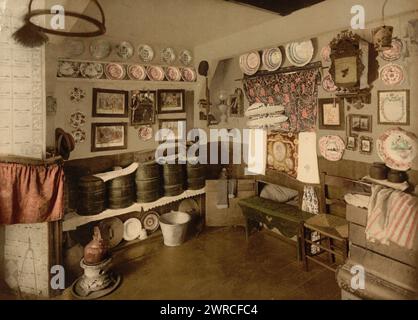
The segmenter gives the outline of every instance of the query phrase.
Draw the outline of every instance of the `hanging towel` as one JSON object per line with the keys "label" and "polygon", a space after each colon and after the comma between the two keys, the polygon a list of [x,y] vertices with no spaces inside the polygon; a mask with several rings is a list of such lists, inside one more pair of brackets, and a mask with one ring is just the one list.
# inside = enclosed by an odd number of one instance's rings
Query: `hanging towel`
{"label": "hanging towel", "polygon": [[218,186],[217,203],[216,207],[219,209],[225,209],[229,207],[228,202],[228,180],[226,179],[221,179],[219,180],[218,181]]}
{"label": "hanging towel", "polygon": [[[313,187],[311,186],[305,186],[304,189],[304,193],[302,203],[302,210],[313,214],[319,214],[319,203],[318,198]],[[311,241],[316,241],[320,240],[320,234],[317,232],[312,232],[311,237]],[[311,253],[314,254],[320,251],[320,248],[316,246],[312,245],[311,248]]]}
{"label": "hanging towel", "polygon": [[391,242],[408,249],[416,249],[416,239],[418,227],[418,198],[397,190],[387,188],[377,185],[372,185],[372,194],[369,205],[366,232],[367,239],[372,242],[378,241],[382,244],[389,245]]}
{"label": "hanging towel", "polygon": [[267,158],[267,131],[264,129],[249,129],[244,132],[244,142],[246,147],[247,155],[247,166],[245,173],[247,175],[265,175],[266,166]]}
{"label": "hanging towel", "polygon": [[318,165],[316,132],[300,132],[298,138],[299,142],[298,147],[298,156],[297,179],[302,182],[310,184],[319,184],[320,182]]}
{"label": "hanging towel", "polygon": [[41,166],[14,164],[0,163],[0,225],[23,224],[31,224],[55,221],[59,220],[63,217],[64,207],[64,172],[62,166],[57,165]]}

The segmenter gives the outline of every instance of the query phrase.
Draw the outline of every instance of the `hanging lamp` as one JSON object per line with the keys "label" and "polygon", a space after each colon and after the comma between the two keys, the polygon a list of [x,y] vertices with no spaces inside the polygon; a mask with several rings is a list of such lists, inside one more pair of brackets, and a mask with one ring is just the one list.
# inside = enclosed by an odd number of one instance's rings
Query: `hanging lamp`
{"label": "hanging lamp", "polygon": [[101,20],[95,18],[84,14],[71,11],[66,11],[62,14],[66,17],[68,16],[83,20],[95,26],[97,29],[93,31],[83,32],[74,32],[43,27],[32,21],[33,17],[51,15],[51,10],[45,9],[41,9],[33,10],[32,8],[33,0],[30,0],[28,7],[28,13],[25,15],[24,20],[25,24],[13,34],[13,38],[15,41],[23,46],[32,48],[41,46],[48,42],[49,38],[46,34],[50,34],[58,36],[75,37],[94,37],[102,35],[106,33],[105,16],[103,9],[98,1],[99,0],[89,0],[100,10]]}

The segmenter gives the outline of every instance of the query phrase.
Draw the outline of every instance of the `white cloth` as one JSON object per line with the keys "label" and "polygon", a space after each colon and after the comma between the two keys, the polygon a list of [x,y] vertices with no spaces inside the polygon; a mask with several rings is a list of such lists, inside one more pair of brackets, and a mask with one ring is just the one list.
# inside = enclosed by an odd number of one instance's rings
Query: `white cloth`
{"label": "white cloth", "polygon": [[96,177],[106,182],[110,180],[112,180],[119,177],[128,175],[134,173],[138,168],[138,164],[136,161],[129,166],[123,169],[119,170],[112,171],[98,174],[94,175]]}
{"label": "white cloth", "polygon": [[304,183],[311,184],[319,184],[320,182],[318,162],[317,151],[317,137],[315,132],[300,132],[298,138],[299,142],[298,151],[298,157],[297,180],[298,180]]}
{"label": "white cloth", "polygon": [[346,203],[356,207],[363,208],[367,209],[369,207],[370,197],[371,196],[367,196],[359,194],[353,194],[349,193],[344,196]]}
{"label": "white cloth", "polygon": [[247,167],[245,171],[245,175],[265,175],[266,170],[267,158],[267,131],[264,129],[251,129],[244,131],[249,133],[244,135],[244,142],[247,146]]}

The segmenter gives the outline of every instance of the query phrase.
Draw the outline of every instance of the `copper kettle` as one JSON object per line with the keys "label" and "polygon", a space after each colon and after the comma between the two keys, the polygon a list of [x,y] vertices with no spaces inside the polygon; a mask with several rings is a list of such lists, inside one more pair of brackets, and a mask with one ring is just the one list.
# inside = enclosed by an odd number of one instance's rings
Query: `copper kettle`
{"label": "copper kettle", "polygon": [[108,247],[106,241],[102,237],[100,229],[97,225],[94,229],[94,233],[92,241],[84,247],[84,263],[88,265],[96,265],[102,262],[107,258],[108,252]]}

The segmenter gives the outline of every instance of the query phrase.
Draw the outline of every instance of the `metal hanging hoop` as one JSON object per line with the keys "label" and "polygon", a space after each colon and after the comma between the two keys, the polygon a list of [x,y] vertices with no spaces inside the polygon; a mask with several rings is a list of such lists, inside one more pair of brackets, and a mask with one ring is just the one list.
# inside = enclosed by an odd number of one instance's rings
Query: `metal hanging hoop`
{"label": "metal hanging hoop", "polygon": [[88,32],[73,32],[56,30],[43,27],[38,25],[31,21],[31,19],[38,16],[47,15],[51,15],[51,11],[46,9],[32,10],[32,6],[33,0],[30,0],[29,5],[29,9],[28,13],[25,17],[25,23],[32,26],[36,28],[40,31],[44,33],[51,34],[59,36],[76,37],[94,37],[99,36],[105,34],[106,30],[105,22],[105,15],[103,9],[98,1],[99,0],[91,0],[98,8],[100,12],[101,16],[101,21],[95,18],[79,13],[71,11],[65,11],[65,16],[69,16],[77,18],[88,22],[94,25],[97,29],[96,31]]}

